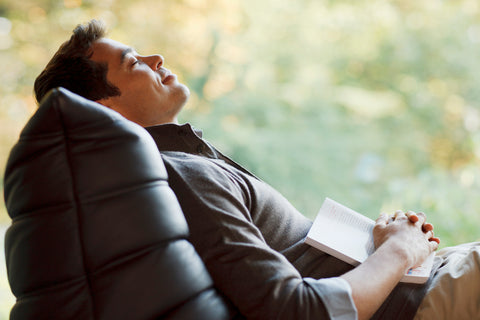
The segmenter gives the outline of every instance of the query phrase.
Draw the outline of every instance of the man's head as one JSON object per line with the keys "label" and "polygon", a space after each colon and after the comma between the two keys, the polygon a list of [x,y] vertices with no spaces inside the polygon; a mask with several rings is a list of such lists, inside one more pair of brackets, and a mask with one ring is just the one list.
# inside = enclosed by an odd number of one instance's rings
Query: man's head
{"label": "man's head", "polygon": [[105,26],[95,19],[86,24],[78,26],[69,40],[62,45],[44,70],[35,81],[35,94],[39,102],[50,89],[61,86],[86,98],[100,103],[120,113],[128,119],[144,126],[149,126],[163,123],[176,122],[176,116],[188,99],[189,91],[187,87],[177,81],[177,77],[163,67],[164,59],[159,55],[142,56],[130,47],[105,37]]}
{"label": "man's head", "polygon": [[34,88],[37,101],[40,102],[46,93],[52,89],[61,86],[86,98],[95,101],[109,96],[120,95],[119,89],[107,81],[107,64],[100,64],[90,60],[92,53],[91,47],[95,41],[104,37],[106,33],[105,25],[96,20],[93,20],[85,25],[80,25],[75,28],[70,39],[61,45],[59,49],[35,81]]}

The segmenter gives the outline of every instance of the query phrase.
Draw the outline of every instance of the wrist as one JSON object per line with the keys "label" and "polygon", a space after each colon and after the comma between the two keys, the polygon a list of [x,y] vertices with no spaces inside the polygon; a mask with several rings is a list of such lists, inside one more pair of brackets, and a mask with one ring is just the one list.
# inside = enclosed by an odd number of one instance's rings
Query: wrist
{"label": "wrist", "polygon": [[414,263],[413,258],[409,252],[408,247],[397,241],[390,240],[383,243],[377,250],[378,254],[380,254],[390,261],[391,261],[392,265],[398,266],[399,270],[402,275],[407,270],[412,267]]}

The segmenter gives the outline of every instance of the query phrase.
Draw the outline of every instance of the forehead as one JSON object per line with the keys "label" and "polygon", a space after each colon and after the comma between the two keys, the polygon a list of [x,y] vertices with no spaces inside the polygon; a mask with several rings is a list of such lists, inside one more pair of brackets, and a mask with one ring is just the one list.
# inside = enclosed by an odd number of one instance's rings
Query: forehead
{"label": "forehead", "polygon": [[110,65],[120,65],[125,55],[131,52],[134,52],[132,48],[124,44],[114,40],[106,38],[101,38],[94,42],[92,46],[92,55],[90,59],[97,62],[106,62]]}

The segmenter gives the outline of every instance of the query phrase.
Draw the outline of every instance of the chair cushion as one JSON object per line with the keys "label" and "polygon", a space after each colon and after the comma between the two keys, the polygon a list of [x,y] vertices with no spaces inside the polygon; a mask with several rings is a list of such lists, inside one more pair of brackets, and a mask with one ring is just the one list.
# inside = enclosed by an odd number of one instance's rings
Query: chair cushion
{"label": "chair cushion", "polygon": [[5,203],[13,223],[6,232],[5,251],[9,282],[17,301],[11,312],[11,319],[150,319],[160,317],[184,319],[224,319],[230,317],[227,304],[214,288],[210,277],[194,248],[187,240],[188,228],[176,198],[167,182],[167,174],[160,155],[153,140],[143,128],[127,120],[117,113],[96,103],[82,98],[60,87],[52,91],[43,101],[22,132],[8,159],[4,181]]}

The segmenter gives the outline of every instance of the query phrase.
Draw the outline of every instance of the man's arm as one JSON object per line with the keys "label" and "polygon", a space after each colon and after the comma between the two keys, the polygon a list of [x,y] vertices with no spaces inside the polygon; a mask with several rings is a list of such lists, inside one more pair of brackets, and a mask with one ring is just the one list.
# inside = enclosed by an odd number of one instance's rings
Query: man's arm
{"label": "man's arm", "polygon": [[353,299],[357,308],[359,319],[366,319],[370,318],[401,279],[408,268],[420,265],[430,253],[437,249],[439,240],[433,237],[433,226],[425,222],[425,215],[421,214],[416,215],[410,212],[406,215],[402,212],[397,212],[395,218],[391,219],[388,215],[382,214],[377,220],[374,230],[374,237],[377,250],[364,262],[356,268],[340,277],[349,282],[352,289]]}

